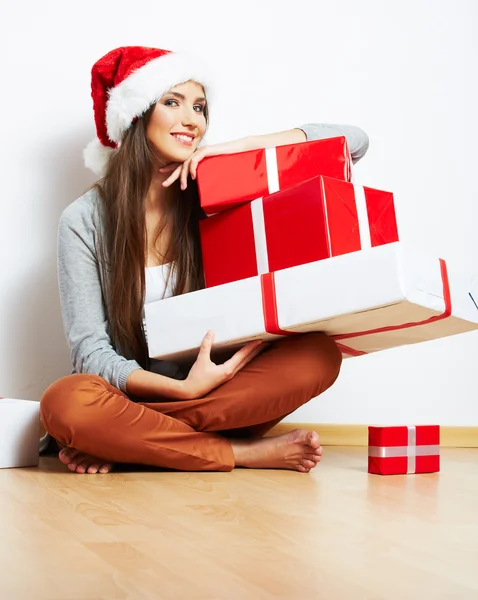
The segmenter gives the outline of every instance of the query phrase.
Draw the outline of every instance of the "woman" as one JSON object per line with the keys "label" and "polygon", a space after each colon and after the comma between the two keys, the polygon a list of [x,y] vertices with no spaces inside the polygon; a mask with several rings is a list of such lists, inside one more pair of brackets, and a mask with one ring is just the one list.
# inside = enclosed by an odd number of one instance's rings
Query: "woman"
{"label": "woman", "polygon": [[203,283],[197,224],[201,216],[195,180],[197,163],[204,157],[346,134],[354,163],[364,155],[368,146],[367,136],[360,128],[329,125],[310,125],[270,135],[243,138],[230,143],[200,146],[207,128],[212,92],[206,75],[187,57],[157,49],[125,46],[107,53],[92,68],[92,89],[97,137],[85,150],[85,163],[102,177],[96,186],[66,208],[59,222],[58,255],[59,285],[64,325],[73,364],[73,373],[53,383],[41,398],[41,417],[47,431],[59,443],[59,458],[74,473],[107,473],[115,462],[143,464],[181,470],[232,470],[234,466],[293,469],[307,473],[320,461],[322,450],[317,433],[298,429],[281,436],[261,437],[289,413],[330,387],[338,376],[342,357],[334,342],[324,334],[316,333],[295,336],[268,344],[252,341],[219,365],[210,360],[213,332],[206,334],[196,362],[187,369],[169,362],[149,360],[143,318],[143,303],[202,288]]}

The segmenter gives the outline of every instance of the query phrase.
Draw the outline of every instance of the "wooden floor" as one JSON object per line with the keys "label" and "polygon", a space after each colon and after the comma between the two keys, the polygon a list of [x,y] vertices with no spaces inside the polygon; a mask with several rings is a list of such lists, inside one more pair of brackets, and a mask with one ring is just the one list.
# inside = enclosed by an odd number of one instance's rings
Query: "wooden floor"
{"label": "wooden floor", "polygon": [[55,459],[43,458],[39,468],[0,470],[0,596],[1,600],[218,599],[416,600],[454,599],[467,600],[478,599],[478,449],[443,449],[441,474],[380,477],[366,474],[366,448],[327,447],[321,464],[309,475],[292,472],[237,469],[231,473],[178,473],[149,470],[98,475],[72,475]]}

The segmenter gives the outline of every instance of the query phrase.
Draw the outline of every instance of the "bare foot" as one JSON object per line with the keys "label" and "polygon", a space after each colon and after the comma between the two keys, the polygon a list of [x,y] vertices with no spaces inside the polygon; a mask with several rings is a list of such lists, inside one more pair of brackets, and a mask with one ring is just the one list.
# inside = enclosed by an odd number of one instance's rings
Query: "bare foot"
{"label": "bare foot", "polygon": [[321,461],[322,451],[318,434],[313,431],[298,429],[281,435],[251,440],[231,440],[236,466],[255,468],[289,469],[307,473]]}
{"label": "bare foot", "polygon": [[81,474],[86,474],[107,473],[111,471],[113,465],[109,463],[105,463],[103,460],[79,451],[74,448],[69,448],[65,447],[60,450],[59,458],[62,463],[68,466],[69,470]]}

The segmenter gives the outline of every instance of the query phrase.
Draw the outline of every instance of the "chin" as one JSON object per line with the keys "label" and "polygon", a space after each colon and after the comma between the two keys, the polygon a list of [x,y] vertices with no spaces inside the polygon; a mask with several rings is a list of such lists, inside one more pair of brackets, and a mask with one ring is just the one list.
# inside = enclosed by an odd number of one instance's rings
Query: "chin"
{"label": "chin", "polygon": [[193,154],[197,148],[197,146],[193,147],[186,147],[182,149],[174,148],[169,152],[165,152],[164,154],[170,162],[183,162],[189,158]]}
{"label": "chin", "polygon": [[186,160],[193,154],[196,149],[197,148],[186,148],[188,149],[184,149],[184,151],[174,153],[177,155],[176,161],[180,162],[184,162]]}

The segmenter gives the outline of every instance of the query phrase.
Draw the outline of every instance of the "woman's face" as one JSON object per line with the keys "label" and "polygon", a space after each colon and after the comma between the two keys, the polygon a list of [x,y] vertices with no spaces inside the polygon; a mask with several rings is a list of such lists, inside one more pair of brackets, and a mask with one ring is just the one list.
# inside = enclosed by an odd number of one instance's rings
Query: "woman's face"
{"label": "woman's face", "polygon": [[172,88],[158,100],[153,111],[146,130],[148,138],[155,148],[158,157],[165,165],[174,162],[184,162],[196,149],[205,132],[207,124],[205,116],[206,100],[203,86],[193,81],[188,81]]}

